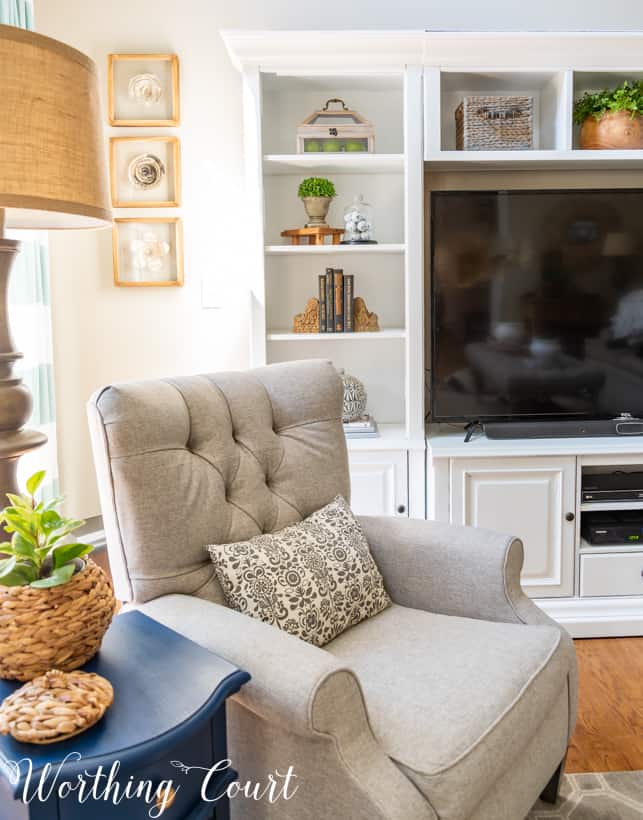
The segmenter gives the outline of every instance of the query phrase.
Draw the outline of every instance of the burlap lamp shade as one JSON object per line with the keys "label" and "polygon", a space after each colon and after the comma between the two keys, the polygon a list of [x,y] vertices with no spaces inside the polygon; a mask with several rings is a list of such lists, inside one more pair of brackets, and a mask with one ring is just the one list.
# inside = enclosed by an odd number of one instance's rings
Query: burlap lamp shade
{"label": "burlap lamp shade", "polygon": [[17,491],[15,472],[17,459],[25,452],[44,443],[44,435],[22,429],[31,414],[32,405],[29,391],[13,374],[13,364],[21,355],[14,348],[7,316],[7,283],[12,260],[19,249],[19,242],[3,238],[3,227],[43,229],[107,227],[111,221],[105,169],[105,159],[96,72],[93,62],[83,54],[62,43],[27,30],[0,25],[0,508],[5,504],[4,493]]}
{"label": "burlap lamp shade", "polygon": [[6,227],[47,229],[64,228],[101,227],[111,220],[104,162],[104,150],[96,72],[93,62],[83,54],[62,43],[25,30],[7,26],[0,26],[0,208],[6,209]]}

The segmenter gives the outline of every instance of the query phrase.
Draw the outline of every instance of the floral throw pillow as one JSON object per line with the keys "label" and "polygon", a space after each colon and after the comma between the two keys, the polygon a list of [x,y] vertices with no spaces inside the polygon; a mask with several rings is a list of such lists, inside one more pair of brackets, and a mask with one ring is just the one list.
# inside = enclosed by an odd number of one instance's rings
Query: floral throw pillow
{"label": "floral throw pillow", "polygon": [[350,627],[388,607],[391,602],[384,586],[382,577],[371,555],[365,536],[345,500],[339,495],[334,500],[302,521],[275,533],[256,536],[244,542],[207,546],[228,604],[231,608],[273,625],[316,646],[322,646]]}

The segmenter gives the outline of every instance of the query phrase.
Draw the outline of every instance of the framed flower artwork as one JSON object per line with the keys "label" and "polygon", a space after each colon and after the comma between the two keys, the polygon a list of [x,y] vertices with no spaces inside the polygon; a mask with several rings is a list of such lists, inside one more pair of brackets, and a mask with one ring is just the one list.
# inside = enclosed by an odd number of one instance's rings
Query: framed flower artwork
{"label": "framed flower artwork", "polygon": [[113,126],[147,126],[170,127],[180,125],[179,66],[177,54],[110,54],[108,58],[108,93],[109,123]]}
{"label": "framed flower artwork", "polygon": [[114,219],[113,238],[114,284],[123,287],[167,287],[183,285],[183,257],[182,226],[181,219],[174,217],[135,217]]}
{"label": "framed flower artwork", "polygon": [[110,139],[110,181],[112,204],[115,208],[174,207],[180,206],[180,144],[177,137],[157,136],[127,137],[114,137]]}

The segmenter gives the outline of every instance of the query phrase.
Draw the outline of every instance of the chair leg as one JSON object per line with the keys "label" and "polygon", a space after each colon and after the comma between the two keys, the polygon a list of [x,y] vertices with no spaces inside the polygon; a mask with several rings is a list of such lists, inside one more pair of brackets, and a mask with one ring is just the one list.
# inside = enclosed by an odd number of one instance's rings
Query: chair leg
{"label": "chair leg", "polygon": [[555,804],[557,800],[560,784],[564,770],[566,758],[564,758],[541,793],[540,800],[549,804]]}

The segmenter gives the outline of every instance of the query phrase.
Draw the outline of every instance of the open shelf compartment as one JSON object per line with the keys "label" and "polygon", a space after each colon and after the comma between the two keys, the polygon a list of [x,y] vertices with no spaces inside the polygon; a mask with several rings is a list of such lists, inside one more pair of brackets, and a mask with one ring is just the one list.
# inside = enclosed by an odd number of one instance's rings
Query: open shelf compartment
{"label": "open shelf compartment", "polygon": [[[509,95],[532,96],[534,101],[534,150],[564,150],[570,147],[570,125],[571,121],[570,98],[571,73],[564,71],[524,71],[520,70],[476,71],[442,70],[439,77],[439,100],[432,100],[430,94],[427,99],[428,109],[425,116],[439,118],[439,148],[442,152],[456,150],[455,111],[465,96]],[[435,152],[438,146],[433,144],[430,151]]]}
{"label": "open shelf compartment", "polygon": [[[375,131],[375,154],[401,154],[403,150],[403,77],[401,73],[353,75],[349,76],[331,75],[298,76],[269,73],[262,73],[263,120],[262,127],[264,154],[297,154],[296,130],[298,125],[309,115],[323,107],[328,99],[342,99],[349,109],[355,110],[373,124]],[[322,158],[322,153],[309,155]]]}
{"label": "open shelf compartment", "polygon": [[[266,317],[268,329],[282,336],[291,332],[294,315],[303,311],[309,298],[318,296],[318,276],[325,273],[325,267],[341,268],[343,272],[354,276],[354,295],[364,299],[369,310],[377,313],[382,331],[388,338],[403,338],[405,321],[404,257],[394,255],[346,257],[329,257],[271,256],[266,258]],[[371,337],[384,337],[374,331],[361,334],[319,334],[322,339],[353,338],[356,342]],[[304,342],[303,337],[312,334],[302,334],[294,336]]]}
{"label": "open shelf compartment", "polygon": [[[337,368],[342,368],[362,381],[368,393],[367,410],[376,420],[379,425],[395,424],[399,431],[404,424],[405,412],[405,345],[403,341],[393,341],[384,333],[367,333],[363,334],[301,334],[300,336],[313,336],[307,340],[271,340],[267,342],[267,363],[309,359],[330,359]],[[366,342],[355,337],[370,337]],[[366,439],[370,444],[379,439]],[[329,339],[334,338],[333,342],[329,344]]]}
{"label": "open shelf compartment", "polygon": [[[332,201],[327,218],[328,225],[335,228],[344,228],[343,211],[357,195],[362,194],[365,201],[373,206],[374,237],[380,244],[398,246],[404,244],[404,178],[402,174],[392,173],[358,174],[345,173],[340,175],[329,174],[328,178],[334,183],[337,195]],[[280,236],[283,230],[305,226],[307,217],[303,205],[297,194],[299,183],[307,176],[303,170],[299,176],[289,175],[264,176],[265,224],[265,236],[268,247],[281,245],[292,247],[287,239]],[[374,245],[362,247],[378,248]]]}
{"label": "open shelf compartment", "polygon": [[[578,70],[573,72],[573,101],[579,99],[586,92],[595,92],[605,89],[610,90],[622,85],[626,81],[630,82],[643,80],[643,69],[639,70]],[[580,126],[573,125],[573,148],[579,148],[580,142]],[[637,153],[632,151],[616,151],[606,150],[604,151],[594,151],[590,153],[612,154],[616,153],[628,155]],[[638,153],[643,156],[643,150]]]}
{"label": "open shelf compartment", "polygon": [[[624,465],[586,465],[581,468],[582,484],[580,489],[581,495],[579,508],[580,512],[580,533],[581,537],[580,548],[581,553],[592,554],[601,553],[605,554],[635,552],[643,551],[643,525],[638,523],[643,521],[643,499],[584,501],[583,495],[585,484],[584,478],[604,474],[621,474],[632,473],[643,474],[643,464],[639,465],[629,463]],[[594,518],[593,524],[602,530],[620,524],[627,526],[627,538],[611,540],[607,543],[590,543],[586,538],[585,527],[591,520],[590,516]],[[606,538],[608,533],[603,533],[602,537]]]}

